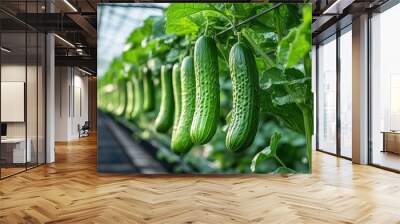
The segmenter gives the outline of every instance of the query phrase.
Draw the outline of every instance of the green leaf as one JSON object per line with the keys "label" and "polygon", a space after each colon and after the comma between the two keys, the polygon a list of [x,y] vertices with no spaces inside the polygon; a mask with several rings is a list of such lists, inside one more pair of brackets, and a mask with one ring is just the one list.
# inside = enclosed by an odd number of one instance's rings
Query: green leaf
{"label": "green leaf", "polygon": [[282,96],[278,96],[274,98],[273,99],[273,103],[281,106],[284,105],[293,103],[298,104],[306,103],[308,95],[307,93],[309,89],[306,82],[311,81],[309,77],[306,78],[304,78],[295,80],[287,81],[286,84],[288,86],[289,92],[287,95]]}
{"label": "green leaf", "polygon": [[163,36],[165,33],[165,21],[164,17],[156,17],[155,16],[154,21],[152,28],[152,37],[155,38]]}
{"label": "green leaf", "polygon": [[270,142],[270,146],[272,151],[275,156],[276,154],[276,153],[278,146],[279,141],[281,138],[282,137],[280,133],[279,132],[275,132],[271,138]]}
{"label": "green leaf", "polygon": [[309,4],[308,4],[303,7],[303,21],[301,25],[296,28],[291,29],[288,35],[281,40],[278,47],[278,61],[282,64],[284,68],[290,68],[294,66],[300,62],[303,59],[305,55],[309,53],[311,49],[311,17],[312,19],[311,12],[311,8]]}
{"label": "green leaf", "polygon": [[278,148],[278,144],[280,139],[281,139],[281,134],[277,132],[275,132],[271,138],[270,143],[270,145],[262,150],[256,154],[252,160],[251,167],[250,167],[252,172],[255,172],[257,163],[261,162],[267,159],[276,157],[276,152]]}
{"label": "green leaf", "polygon": [[209,10],[213,9],[207,4],[191,3],[176,3],[169,6],[166,11],[166,32],[171,34],[173,33],[179,35],[189,34],[196,33],[199,28],[196,23],[195,23],[188,18],[189,16],[200,12],[205,10]]}
{"label": "green leaf", "polygon": [[144,21],[142,26],[135,29],[134,29],[130,35],[127,40],[127,43],[131,43],[133,46],[134,47],[140,46],[141,43],[143,39],[151,35],[152,33],[152,29],[154,20],[154,17],[149,17]]}
{"label": "green leaf", "polygon": [[260,88],[264,90],[267,90],[271,88],[273,84],[274,85],[279,85],[287,83],[287,81],[285,81],[285,77],[283,71],[275,67],[272,68],[267,70],[262,73],[260,81]]}
{"label": "green leaf", "polygon": [[178,49],[174,48],[172,49],[167,53],[166,57],[166,61],[170,63],[174,63],[175,62],[179,59],[180,53],[180,51]]}
{"label": "green leaf", "polygon": [[275,174],[292,174],[297,172],[289,168],[285,167],[278,167],[277,169],[272,172]]}
{"label": "green leaf", "polygon": [[277,49],[277,58],[279,63],[285,68],[286,68],[289,56],[291,54],[290,49],[293,42],[296,37],[297,33],[297,28],[293,28],[286,37],[283,38],[280,42]]}
{"label": "green leaf", "polygon": [[159,74],[160,72],[161,66],[161,62],[159,58],[153,58],[149,60],[148,59],[147,65],[151,71],[153,75]]}
{"label": "green leaf", "polygon": [[302,111],[298,108],[296,104],[292,104],[278,105],[273,103],[272,99],[273,97],[271,93],[261,89],[261,97],[260,101],[261,105],[261,113],[267,113],[272,115],[278,119],[285,126],[299,133],[304,133],[304,122],[302,114]]}

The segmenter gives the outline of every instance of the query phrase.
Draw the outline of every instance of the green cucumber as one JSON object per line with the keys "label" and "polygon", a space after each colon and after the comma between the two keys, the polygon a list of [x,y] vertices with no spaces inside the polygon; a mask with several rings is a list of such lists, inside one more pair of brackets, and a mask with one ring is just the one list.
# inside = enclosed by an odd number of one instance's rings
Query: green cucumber
{"label": "green cucumber", "polygon": [[214,135],[217,128],[218,119],[220,107],[219,88],[219,74],[217,53],[218,51],[214,39],[210,37],[202,36],[197,39],[195,44],[194,53],[195,76],[196,92],[195,110],[191,127],[190,133],[193,143],[198,144],[204,144],[210,141]]}
{"label": "green cucumber", "polygon": [[177,124],[178,124],[181,111],[181,88],[180,69],[180,65],[179,63],[175,63],[172,70],[172,81],[173,87],[174,107],[174,115],[173,132],[175,128],[176,130]]}
{"label": "green cucumber", "polygon": [[134,89],[133,85],[131,81],[127,80],[126,82],[127,90],[127,106],[125,114],[125,118],[129,119],[132,112],[134,105],[133,107],[134,101]]}
{"label": "green cucumber", "polygon": [[259,105],[259,77],[254,56],[248,46],[242,42],[237,42],[231,49],[229,57],[229,66],[232,83],[233,103],[233,107],[225,142],[227,148],[232,151],[237,152],[242,151],[251,145],[254,140],[258,127],[260,106]]}
{"label": "green cucumber", "polygon": [[190,150],[193,145],[193,143],[190,137],[190,130],[194,112],[195,108],[195,96],[196,92],[195,85],[195,78],[193,61],[193,57],[188,56],[183,59],[181,66],[180,74],[181,86],[181,112],[179,118],[178,124],[173,130],[171,142],[171,149],[176,153],[181,155],[186,153]]}
{"label": "green cucumber", "polygon": [[128,101],[127,100],[127,92],[126,79],[124,78],[120,78],[118,81],[118,85],[119,105],[117,113],[118,113],[118,116],[122,116],[125,114],[127,106]]}
{"label": "green cucumber", "polygon": [[136,118],[142,113],[143,109],[143,80],[136,77],[133,77],[134,91],[134,107],[131,114],[131,118],[134,119]]}
{"label": "green cucumber", "polygon": [[155,93],[154,84],[152,79],[152,75],[151,70],[145,67],[143,68],[144,96],[144,106],[143,104],[144,110],[145,112],[149,112],[155,109]]}
{"label": "green cucumber", "polygon": [[157,132],[165,133],[166,132],[170,129],[173,123],[174,107],[173,93],[171,69],[168,66],[164,65],[161,68],[161,99],[160,110],[157,116],[155,123],[155,127]]}

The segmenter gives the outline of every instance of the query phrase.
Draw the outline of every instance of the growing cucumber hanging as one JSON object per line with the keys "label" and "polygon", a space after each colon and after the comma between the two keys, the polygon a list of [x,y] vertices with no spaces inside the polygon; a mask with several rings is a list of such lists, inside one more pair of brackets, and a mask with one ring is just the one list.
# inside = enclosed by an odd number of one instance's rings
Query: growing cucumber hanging
{"label": "growing cucumber hanging", "polygon": [[144,103],[143,108],[145,112],[149,112],[155,109],[155,95],[154,84],[152,78],[152,74],[150,70],[146,67],[145,66],[142,70],[143,74],[143,78],[144,94]]}
{"label": "growing cucumber hanging", "polygon": [[192,141],[190,137],[190,129],[192,121],[195,108],[195,78],[193,60],[193,56],[188,56],[183,59],[181,66],[180,74],[181,84],[181,112],[179,118],[178,124],[173,130],[171,142],[171,148],[175,153],[180,154],[185,154],[190,150],[193,145]]}
{"label": "growing cucumber hanging", "polygon": [[219,77],[217,49],[214,39],[206,36],[200,36],[195,43],[194,54],[195,75],[196,93],[195,110],[191,127],[190,134],[193,143],[198,144],[204,144],[210,141],[216,131],[219,112],[220,101],[219,94]]}
{"label": "growing cucumber hanging", "polygon": [[169,66],[163,65],[161,68],[161,99],[160,110],[157,116],[155,123],[156,131],[161,132],[163,133],[168,131],[172,125],[173,124],[174,108],[173,92],[172,81],[171,68],[170,70]]}
{"label": "growing cucumber hanging", "polygon": [[137,118],[142,112],[143,110],[143,80],[137,77],[133,77],[134,93],[134,100],[133,105],[134,105],[131,117],[133,119]]}
{"label": "growing cucumber hanging", "polygon": [[121,116],[125,115],[125,114],[127,107],[128,102],[127,99],[127,93],[126,78],[120,78],[122,79],[118,80],[119,94],[119,102],[118,115]]}
{"label": "growing cucumber hanging", "polygon": [[178,124],[181,111],[181,86],[180,69],[180,65],[179,63],[175,63],[172,70],[172,80],[173,88],[174,106],[174,116],[173,129],[173,133],[177,131],[176,130]]}
{"label": "growing cucumber hanging", "polygon": [[233,107],[225,141],[227,149],[234,151],[242,151],[252,144],[253,141],[257,132],[259,117],[259,77],[254,57],[251,51],[244,42],[237,42],[231,49],[229,56],[229,66],[232,83],[233,103]]}
{"label": "growing cucumber hanging", "polygon": [[132,82],[128,79],[126,80],[127,92],[127,100],[128,100],[127,104],[127,108],[125,114],[125,118],[129,119],[131,115],[134,105],[134,88]]}

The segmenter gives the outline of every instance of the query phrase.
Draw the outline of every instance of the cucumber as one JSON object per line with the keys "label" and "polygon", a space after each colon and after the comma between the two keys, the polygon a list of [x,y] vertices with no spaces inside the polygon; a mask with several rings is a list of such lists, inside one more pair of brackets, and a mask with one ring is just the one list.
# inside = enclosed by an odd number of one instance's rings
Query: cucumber
{"label": "cucumber", "polygon": [[166,132],[170,129],[173,123],[174,107],[173,93],[172,80],[171,69],[167,66],[163,65],[161,68],[161,99],[160,110],[157,116],[155,123],[155,127],[157,132],[165,133]]}
{"label": "cucumber", "polygon": [[217,49],[215,42],[211,37],[200,36],[195,43],[194,54],[196,93],[195,110],[191,127],[190,133],[193,143],[198,144],[204,144],[210,141],[214,135],[216,130],[219,112],[220,101],[219,94],[219,75]]}
{"label": "cucumber", "polygon": [[127,87],[125,83],[125,78],[122,78],[117,81],[118,83],[118,97],[119,105],[117,110],[117,114],[118,116],[122,116],[125,114],[127,106]]}
{"label": "cucumber", "polygon": [[124,116],[127,110],[128,102],[128,91],[126,83],[127,83],[127,79],[125,78],[121,80],[121,84],[123,87],[123,109],[121,115],[122,116]]}
{"label": "cucumber", "polygon": [[134,106],[131,114],[131,118],[134,119],[136,118],[142,113],[143,109],[143,80],[136,77],[133,77],[134,93]]}
{"label": "cucumber", "polygon": [[173,132],[175,128],[176,130],[177,124],[178,124],[181,111],[181,88],[180,69],[180,65],[179,63],[175,63],[172,70],[172,81],[173,87],[174,107],[174,115]]}
{"label": "cucumber", "polygon": [[127,106],[125,114],[125,118],[129,119],[133,109],[134,93],[134,89],[133,85],[131,81],[127,80],[126,84],[127,88]]}
{"label": "cucumber", "polygon": [[256,135],[259,121],[259,77],[254,56],[248,46],[243,42],[237,42],[231,49],[229,56],[229,66],[232,83],[233,103],[233,107],[225,141],[226,147],[230,150],[236,152],[242,151],[252,144]]}
{"label": "cucumber", "polygon": [[193,61],[193,57],[188,56],[183,59],[181,66],[180,78],[181,80],[181,111],[178,123],[172,134],[171,145],[171,149],[177,154],[183,155],[189,151],[193,145],[193,143],[190,137],[190,129],[192,121],[195,108],[195,78]]}
{"label": "cucumber", "polygon": [[143,71],[143,75],[144,95],[144,106],[143,104],[144,110],[145,112],[149,112],[155,109],[155,93],[154,84],[152,78],[152,74],[149,68],[144,67],[142,73]]}

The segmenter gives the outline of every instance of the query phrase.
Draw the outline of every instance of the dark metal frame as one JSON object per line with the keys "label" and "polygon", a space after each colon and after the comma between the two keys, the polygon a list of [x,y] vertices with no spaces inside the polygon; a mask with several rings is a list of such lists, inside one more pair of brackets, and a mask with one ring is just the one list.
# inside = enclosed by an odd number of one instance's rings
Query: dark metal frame
{"label": "dark metal frame", "polygon": [[[41,32],[34,28],[23,22],[25,26],[25,31],[24,29],[25,37],[25,71],[24,98],[25,96],[24,103],[25,137],[25,169],[3,177],[1,172],[2,168],[0,166],[0,180],[5,179],[26,171],[40,166],[47,163],[47,98],[47,44],[46,33]],[[27,156],[27,148],[28,146],[27,141],[28,137],[27,112],[27,85],[28,67],[27,69],[28,61],[28,30],[33,30],[36,34],[36,95],[36,105],[37,103],[36,112],[36,141],[37,145],[36,150],[36,161],[33,165],[28,167]],[[44,33],[44,42],[41,43],[44,44],[44,51],[40,52],[45,54],[43,56],[44,62],[44,67],[42,71],[42,82],[44,82],[44,97],[42,106],[44,109],[43,113],[44,113],[43,121],[44,123],[44,146],[43,154],[44,159],[43,163],[39,163],[39,110],[39,68],[38,70],[39,62],[39,33]],[[39,0],[36,0],[36,8],[38,12]],[[27,5],[28,1],[25,0],[25,11],[27,11]],[[1,66],[2,57],[0,53],[0,68]],[[0,46],[1,44],[1,40],[2,32],[0,32]],[[0,83],[1,81],[1,68],[0,70]],[[1,155],[1,143],[0,145],[0,157]],[[47,6],[46,9],[47,12]]]}

